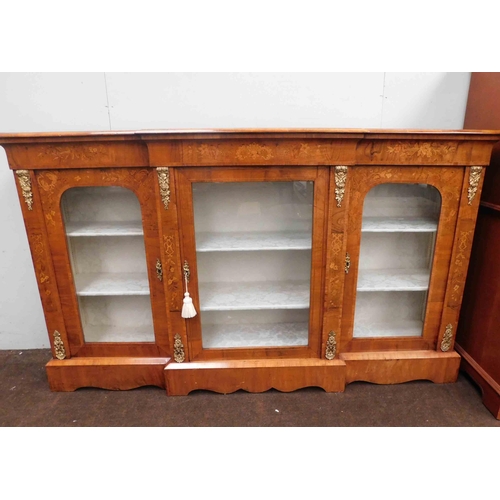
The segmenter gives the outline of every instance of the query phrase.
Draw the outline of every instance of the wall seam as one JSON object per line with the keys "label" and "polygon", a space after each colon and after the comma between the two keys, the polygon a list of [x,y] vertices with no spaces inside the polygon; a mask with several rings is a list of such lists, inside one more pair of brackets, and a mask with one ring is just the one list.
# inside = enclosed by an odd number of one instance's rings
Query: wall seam
{"label": "wall seam", "polygon": [[380,128],[383,128],[383,122],[384,106],[386,97],[385,96],[386,76],[386,72],[384,72],[383,80],[382,99],[381,113]]}
{"label": "wall seam", "polygon": [[112,130],[111,120],[110,109],[109,98],[108,94],[107,81],[106,74],[104,71],[104,76],[105,90],[107,106],[109,127],[109,130]]}

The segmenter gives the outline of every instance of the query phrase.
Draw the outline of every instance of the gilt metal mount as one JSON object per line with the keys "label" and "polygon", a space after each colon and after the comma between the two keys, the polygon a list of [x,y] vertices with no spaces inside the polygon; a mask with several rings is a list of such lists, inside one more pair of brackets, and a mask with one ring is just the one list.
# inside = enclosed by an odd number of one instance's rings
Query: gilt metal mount
{"label": "gilt metal mount", "polygon": [[15,172],[18,178],[22,194],[29,210],[31,211],[33,208],[33,196],[31,182],[30,174],[28,170],[16,170]]}
{"label": "gilt metal mount", "polygon": [[165,210],[168,210],[170,202],[170,176],[168,167],[158,167],[157,170],[158,179],[160,191],[160,194]]}
{"label": "gilt metal mount", "polygon": [[160,259],[158,258],[156,262],[156,272],[158,280],[161,281],[163,280],[163,274],[162,265]]}
{"label": "gilt metal mount", "polygon": [[344,269],[346,274],[348,274],[351,265],[351,261],[349,253],[346,253],[345,262],[345,267]]}
{"label": "gilt metal mount", "polygon": [[185,281],[189,283],[190,279],[190,268],[188,263],[185,259],[183,266],[183,272]]}
{"label": "gilt metal mount", "polygon": [[443,336],[441,344],[441,351],[445,352],[449,350],[451,346],[453,337],[453,327],[451,323],[446,326],[444,335]]}
{"label": "gilt metal mount", "polygon": [[55,354],[57,359],[62,360],[66,358],[66,353],[64,344],[60,334],[61,333],[56,330],[55,330],[53,335],[54,341],[53,339],[53,343]]}
{"label": "gilt metal mount", "polygon": [[482,170],[483,167],[479,166],[471,166],[470,169],[469,176],[468,199],[468,205],[472,205],[473,200],[477,192],[480,181]]}
{"label": "gilt metal mount", "polygon": [[325,358],[328,360],[332,360],[335,358],[337,347],[336,338],[336,334],[334,331],[330,331],[329,333],[327,342],[326,347]]}
{"label": "gilt metal mount", "polygon": [[174,337],[174,360],[179,363],[181,363],[185,361],[185,354],[184,347],[180,334],[176,333]]}
{"label": "gilt metal mount", "polygon": [[336,204],[338,208],[340,208],[345,194],[345,187],[347,178],[348,168],[347,166],[335,166],[335,194]]}

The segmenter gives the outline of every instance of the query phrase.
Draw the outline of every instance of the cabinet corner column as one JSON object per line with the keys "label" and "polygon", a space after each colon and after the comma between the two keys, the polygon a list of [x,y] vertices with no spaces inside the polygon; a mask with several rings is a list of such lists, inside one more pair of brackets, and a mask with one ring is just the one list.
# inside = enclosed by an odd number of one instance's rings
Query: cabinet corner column
{"label": "cabinet corner column", "polygon": [[346,232],[349,201],[349,185],[350,167],[343,165],[331,166],[330,173],[330,197],[328,203],[328,216],[326,242],[327,247],[326,258],[325,301],[323,324],[322,347],[322,359],[335,359],[340,350],[342,329],[342,308],[345,276],[349,269],[347,255],[347,237]]}
{"label": "cabinet corner column", "polygon": [[175,167],[161,167],[155,167],[157,176],[156,190],[162,253],[161,257],[163,282],[166,298],[166,307],[169,331],[168,333],[170,346],[169,355],[173,357],[180,339],[184,347],[184,359],[188,359],[186,329],[185,322],[181,316],[183,292],[182,265],[180,250],[180,227],[178,219]]}
{"label": "cabinet corner column", "polygon": [[35,274],[42,303],[53,358],[61,360],[71,357],[70,345],[67,336],[60,302],[58,289],[49,246],[40,194],[36,182],[36,176],[34,172],[29,170],[14,170],[15,180],[31,253]]}
{"label": "cabinet corner column", "polygon": [[465,168],[458,218],[453,245],[452,254],[441,323],[437,343],[436,350],[440,352],[453,351],[456,332],[463,295],[473,240],[476,220],[479,208],[480,198],[484,177],[484,167],[478,166],[469,166]]}

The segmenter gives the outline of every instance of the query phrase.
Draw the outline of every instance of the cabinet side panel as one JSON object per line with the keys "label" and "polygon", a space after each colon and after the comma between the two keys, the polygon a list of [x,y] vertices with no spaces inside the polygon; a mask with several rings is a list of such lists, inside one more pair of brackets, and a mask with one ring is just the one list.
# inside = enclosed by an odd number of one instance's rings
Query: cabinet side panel
{"label": "cabinet side panel", "polygon": [[457,331],[457,342],[483,369],[500,386],[500,365],[499,361],[500,345],[500,336],[497,331],[500,323],[500,286],[499,282],[500,270],[500,207],[496,210],[485,207],[480,207],[476,233],[472,250],[469,270],[466,283],[460,321]]}
{"label": "cabinet side panel", "polygon": [[[30,172],[26,174],[29,179],[29,186],[22,188],[18,175],[14,172],[19,197],[37,281],[39,291],[49,335],[53,357],[64,357],[69,358],[71,355],[63,317],[57,284],[48,241],[42,207],[42,202],[34,174]],[[60,334],[64,349],[59,345],[56,352],[54,343],[55,339],[54,334],[57,330]],[[27,188],[31,191],[31,204],[26,202]]]}
{"label": "cabinet side panel", "polygon": [[484,175],[484,167],[480,170],[474,170],[481,167],[466,167],[464,177],[459,212],[454,241],[442,317],[436,350],[443,351],[452,350],[459,316],[470,257],[474,233]]}

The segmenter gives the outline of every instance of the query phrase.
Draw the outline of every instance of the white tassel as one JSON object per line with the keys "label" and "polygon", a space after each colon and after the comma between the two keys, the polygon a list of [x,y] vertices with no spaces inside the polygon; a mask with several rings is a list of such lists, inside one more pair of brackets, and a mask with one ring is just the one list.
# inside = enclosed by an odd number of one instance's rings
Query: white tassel
{"label": "white tassel", "polygon": [[184,295],[182,310],[181,315],[184,318],[190,318],[195,317],[197,313],[192,300],[189,293],[187,291]]}
{"label": "white tassel", "polygon": [[187,278],[186,274],[185,277],[185,281],[186,291],[184,295],[183,304],[181,313],[181,317],[186,318],[191,318],[195,316],[196,316],[197,312],[193,304],[193,302],[188,291]]}

